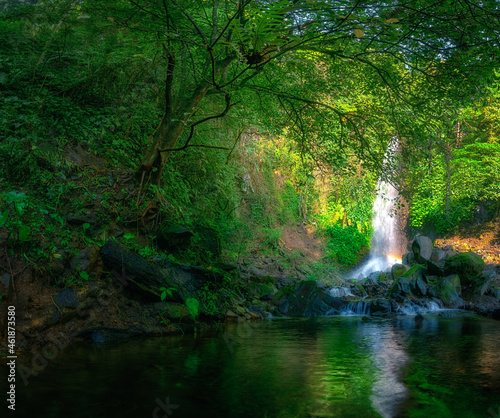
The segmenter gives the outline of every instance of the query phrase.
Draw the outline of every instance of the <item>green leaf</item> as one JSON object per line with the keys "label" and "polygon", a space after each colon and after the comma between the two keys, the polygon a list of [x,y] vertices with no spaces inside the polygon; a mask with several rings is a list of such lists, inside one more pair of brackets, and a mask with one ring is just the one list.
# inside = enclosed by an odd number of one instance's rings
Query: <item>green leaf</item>
{"label": "green leaf", "polygon": [[198,316],[199,310],[199,302],[197,299],[193,298],[187,298],[185,302],[187,308],[189,313],[194,320]]}
{"label": "green leaf", "polygon": [[84,280],[88,280],[89,279],[89,275],[88,273],[84,271],[80,271],[79,273],[80,277]]}
{"label": "green leaf", "polygon": [[2,215],[1,211],[0,214],[0,227],[4,226],[7,221],[8,217],[8,213],[7,211]]}
{"label": "green leaf", "polygon": [[25,193],[15,192],[17,191],[10,191],[12,192],[4,193],[3,196],[7,203],[16,203],[25,200],[27,197]]}
{"label": "green leaf", "polygon": [[172,298],[173,292],[173,291],[177,290],[174,288],[169,288],[161,287],[158,289],[162,292],[160,296],[162,302],[163,301],[166,299],[167,295]]}
{"label": "green leaf", "polygon": [[25,225],[21,225],[19,228],[18,235],[19,239],[21,242],[25,242],[29,240],[30,228],[30,227]]}

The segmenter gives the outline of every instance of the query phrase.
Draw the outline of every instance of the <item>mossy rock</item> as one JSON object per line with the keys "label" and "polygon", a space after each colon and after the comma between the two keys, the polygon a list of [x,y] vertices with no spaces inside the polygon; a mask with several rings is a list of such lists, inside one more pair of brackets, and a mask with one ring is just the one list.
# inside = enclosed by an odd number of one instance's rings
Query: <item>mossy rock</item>
{"label": "mossy rock", "polygon": [[480,276],[485,267],[485,263],[481,256],[472,252],[461,253],[449,258],[445,261],[444,271],[446,275],[458,274],[459,275],[462,286],[467,286]]}
{"label": "mossy rock", "polygon": [[251,282],[247,287],[249,293],[254,297],[258,299],[270,299],[277,291],[276,287],[272,284],[267,284],[255,282]]}
{"label": "mossy rock", "polygon": [[424,278],[424,272],[426,271],[426,267],[422,265],[418,264],[416,264],[409,269],[400,276],[403,278],[415,279],[418,278]]}
{"label": "mossy rock", "polygon": [[411,279],[407,277],[400,277],[393,285],[390,290],[389,293],[391,296],[395,294],[402,295],[400,296],[405,296],[411,294],[410,283],[411,283]]}
{"label": "mossy rock", "polygon": [[440,299],[446,306],[454,308],[459,307],[463,302],[461,295],[461,281],[459,275],[455,274],[442,278],[438,284],[429,289],[429,296],[431,296]]}
{"label": "mossy rock", "polygon": [[346,305],[345,301],[331,297],[323,290],[319,288],[317,282],[311,280],[307,280],[281,289],[273,296],[272,301],[277,307],[278,311],[287,316],[295,316],[299,317],[325,315],[334,312],[339,313],[342,307]]}
{"label": "mossy rock", "polygon": [[394,280],[396,280],[400,278],[404,274],[408,271],[408,267],[402,264],[394,264],[391,269],[391,273]]}

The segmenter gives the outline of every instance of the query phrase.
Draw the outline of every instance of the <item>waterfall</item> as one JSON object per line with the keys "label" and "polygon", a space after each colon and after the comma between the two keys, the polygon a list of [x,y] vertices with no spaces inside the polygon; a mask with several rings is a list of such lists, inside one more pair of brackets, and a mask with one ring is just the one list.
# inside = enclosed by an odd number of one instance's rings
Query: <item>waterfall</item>
{"label": "waterfall", "polygon": [[338,287],[333,287],[327,292],[333,297],[338,298],[350,296],[355,296],[351,293],[351,289],[346,287],[342,287],[336,286]]}
{"label": "waterfall", "polygon": [[[396,218],[394,215],[394,207],[399,194],[396,188],[381,176],[378,181],[376,192],[376,196],[372,210],[373,214],[373,218],[372,222],[373,232],[372,238],[370,244],[371,248],[367,260],[349,274],[350,278],[356,279],[368,277],[372,272],[383,271],[387,269],[401,260],[396,256],[400,254],[401,249],[397,248],[398,244],[396,237]],[[399,145],[398,137],[393,137],[385,153],[382,171],[385,175],[393,166],[393,160]]]}
{"label": "waterfall", "polygon": [[369,316],[370,314],[372,302],[370,301],[357,301],[349,303],[346,307],[341,310],[341,315],[346,316]]}

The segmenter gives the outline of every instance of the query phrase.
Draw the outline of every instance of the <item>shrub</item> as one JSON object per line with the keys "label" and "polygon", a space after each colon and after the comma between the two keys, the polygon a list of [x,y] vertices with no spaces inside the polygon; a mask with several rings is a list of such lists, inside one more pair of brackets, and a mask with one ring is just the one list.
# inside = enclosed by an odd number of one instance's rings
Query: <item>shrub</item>
{"label": "shrub", "polygon": [[369,243],[369,237],[365,234],[359,232],[357,228],[353,226],[347,226],[344,228],[339,225],[336,225],[325,228],[325,233],[330,239],[327,245],[327,252],[329,257],[341,264],[348,265],[352,265],[356,263],[362,254],[364,250],[368,249]]}

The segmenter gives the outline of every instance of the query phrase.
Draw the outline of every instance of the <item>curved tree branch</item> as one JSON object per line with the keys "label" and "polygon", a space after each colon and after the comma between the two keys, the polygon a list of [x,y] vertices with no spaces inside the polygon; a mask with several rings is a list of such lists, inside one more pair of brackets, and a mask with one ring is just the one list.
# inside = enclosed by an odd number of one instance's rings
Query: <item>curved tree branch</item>
{"label": "curved tree branch", "polygon": [[207,148],[224,149],[228,150],[228,147],[220,147],[205,145],[190,145],[190,142],[193,136],[194,132],[196,126],[207,121],[223,117],[227,114],[231,107],[232,107],[236,104],[231,104],[231,101],[229,93],[225,93],[225,99],[226,105],[224,110],[219,114],[207,117],[193,123],[190,128],[190,133],[185,143],[182,147],[177,148],[163,149],[159,149],[158,152],[167,152],[180,151],[185,149],[189,147],[195,147],[193,146]]}

